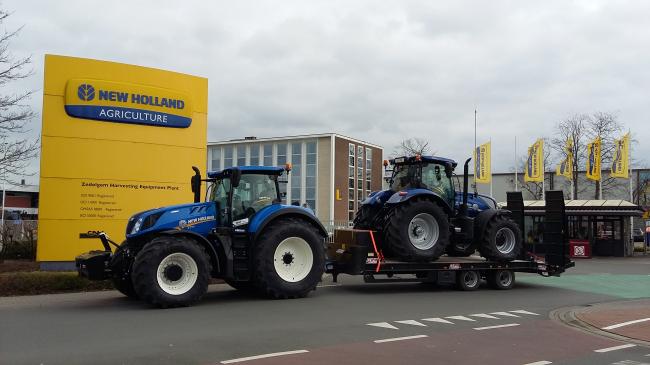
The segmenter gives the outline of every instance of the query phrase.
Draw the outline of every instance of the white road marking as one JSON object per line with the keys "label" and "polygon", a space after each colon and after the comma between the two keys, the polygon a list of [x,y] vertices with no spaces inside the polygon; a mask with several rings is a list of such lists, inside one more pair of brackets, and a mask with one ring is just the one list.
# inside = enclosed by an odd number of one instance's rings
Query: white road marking
{"label": "white road marking", "polygon": [[463,316],[448,316],[444,318],[446,318],[458,320],[469,321],[474,321],[476,320]]}
{"label": "white road marking", "polygon": [[429,337],[426,335],[415,335],[413,336],[401,337],[384,339],[378,340],[374,340],[374,343],[381,343],[399,341],[413,339]]}
{"label": "white road marking", "polygon": [[383,328],[393,329],[398,330],[398,328],[392,325],[387,322],[380,322],[376,323],[369,323],[366,325],[373,326]]}
{"label": "white road marking", "polygon": [[503,328],[508,327],[519,326],[519,324],[517,323],[511,323],[509,324],[499,325],[483,327],[473,328],[473,329],[478,331],[485,330]]}
{"label": "white road marking", "polygon": [[643,322],[650,321],[650,317],[646,318],[635,320],[630,321],[616,324],[601,328],[604,330],[609,330],[622,327],[629,325]]}
{"label": "white road marking", "polygon": [[470,316],[475,317],[483,318],[494,319],[499,319],[498,317],[483,313],[478,313],[476,314],[470,314]]}
{"label": "white road marking", "polygon": [[219,362],[222,364],[227,364],[243,362],[247,361],[260,359],[274,357],[289,355],[304,353],[308,353],[308,350],[297,350],[293,351],[289,351],[273,353],[266,354],[253,356],[234,359],[226,360]]}
{"label": "white road marking", "polygon": [[593,351],[599,353],[604,353],[608,352],[613,351],[624,349],[633,347],[637,346],[634,344],[624,344],[626,345],[621,345],[612,347],[595,350]]}
{"label": "white road marking", "polygon": [[552,364],[552,362],[548,361],[539,361],[535,362],[524,364],[525,365],[545,365]]}
{"label": "white road marking", "polygon": [[454,323],[445,319],[439,318],[435,317],[437,318],[426,318],[421,320],[425,321],[434,322],[450,324],[454,324]]}
{"label": "white road marking", "polygon": [[394,322],[405,324],[418,326],[422,326],[426,327],[426,325],[417,321],[413,320],[399,320],[401,321],[396,321]]}
{"label": "white road marking", "polygon": [[525,310],[511,310],[513,311],[508,311],[512,313],[525,314],[539,316],[539,314],[535,313]]}
{"label": "white road marking", "polygon": [[520,317],[518,315],[506,312],[493,312],[489,314],[491,314],[500,316],[515,317]]}
{"label": "white road marking", "polygon": [[624,361],[620,361],[613,363],[611,364],[613,365],[650,365],[650,364],[646,363],[644,363],[632,360],[622,360]]}

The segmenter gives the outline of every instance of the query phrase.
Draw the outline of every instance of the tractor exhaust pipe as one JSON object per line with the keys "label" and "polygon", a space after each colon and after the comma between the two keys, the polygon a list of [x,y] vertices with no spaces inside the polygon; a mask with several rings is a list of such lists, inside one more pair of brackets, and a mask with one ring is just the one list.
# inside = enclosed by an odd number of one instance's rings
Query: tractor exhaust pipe
{"label": "tractor exhaust pipe", "polygon": [[468,184],[469,186],[468,179],[468,169],[469,163],[471,160],[471,158],[469,158],[465,161],[464,165],[463,184],[463,189],[462,204],[460,208],[460,214],[462,215],[466,215],[468,210],[468,204],[467,206],[468,198]]}
{"label": "tractor exhaust pipe", "polygon": [[197,203],[201,201],[201,176],[200,171],[196,166],[192,166],[192,170],[196,173],[195,174],[191,179],[191,189],[194,195],[194,203]]}

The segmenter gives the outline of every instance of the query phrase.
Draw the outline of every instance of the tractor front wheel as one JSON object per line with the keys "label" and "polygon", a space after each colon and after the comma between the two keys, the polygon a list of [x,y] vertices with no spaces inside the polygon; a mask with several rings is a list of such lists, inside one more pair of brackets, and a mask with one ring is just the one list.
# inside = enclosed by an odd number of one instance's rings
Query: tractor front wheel
{"label": "tractor front wheel", "polygon": [[254,284],[260,292],[272,298],[282,299],[303,297],[316,288],[323,274],[325,265],[325,254],[323,238],[312,224],[300,219],[288,218],[272,222],[270,227],[263,232],[260,240],[256,243]]}
{"label": "tractor front wheel", "polygon": [[132,279],[135,290],[139,297],[149,304],[164,308],[169,307],[188,306],[200,300],[207,290],[211,269],[207,253],[202,246],[195,241],[186,237],[166,236],[160,236],[151,240],[137,255],[133,266]]}
{"label": "tractor front wheel", "polygon": [[132,257],[130,255],[130,249],[125,241],[116,250],[110,263],[111,271],[112,271],[111,278],[113,284],[116,290],[128,297],[132,299],[138,299],[138,296],[133,285],[131,277],[131,268],[133,261]]}

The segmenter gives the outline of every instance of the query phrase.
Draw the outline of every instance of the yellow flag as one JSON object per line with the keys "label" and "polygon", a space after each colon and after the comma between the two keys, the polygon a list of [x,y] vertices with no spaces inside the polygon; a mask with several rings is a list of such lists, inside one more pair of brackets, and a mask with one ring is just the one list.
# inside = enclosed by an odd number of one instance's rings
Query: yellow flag
{"label": "yellow flag", "polygon": [[573,145],[572,141],[568,138],[565,148],[566,154],[566,158],[557,166],[556,175],[559,176],[563,176],[569,180],[573,180]]}
{"label": "yellow flag", "polygon": [[528,153],[527,164],[525,170],[524,180],[527,182],[542,182],[544,177],[543,176],[543,151],[544,143],[543,139],[538,139],[533,145],[528,148]]}
{"label": "yellow flag", "polygon": [[627,134],[618,139],[614,141],[615,148],[613,158],[611,170],[611,176],[619,178],[629,178],[629,141],[630,137],[628,132]]}
{"label": "yellow flag", "polygon": [[601,176],[601,141],[600,136],[587,145],[586,178],[595,181],[599,181]]}
{"label": "yellow flag", "polygon": [[488,142],[477,147],[474,153],[475,169],[475,181],[479,183],[491,183],[491,142]]}

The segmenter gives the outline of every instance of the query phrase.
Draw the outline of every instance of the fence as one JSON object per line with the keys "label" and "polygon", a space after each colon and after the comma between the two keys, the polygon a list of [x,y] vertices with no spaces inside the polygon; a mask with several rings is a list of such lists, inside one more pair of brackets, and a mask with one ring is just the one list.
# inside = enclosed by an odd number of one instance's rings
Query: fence
{"label": "fence", "polygon": [[345,220],[346,221],[340,221],[335,220],[331,221],[322,221],[322,223],[326,230],[328,234],[327,241],[327,243],[333,243],[334,237],[334,232],[336,229],[345,228],[351,228],[353,227],[353,223],[354,222]]}

